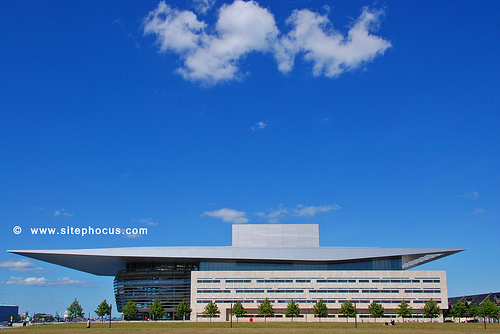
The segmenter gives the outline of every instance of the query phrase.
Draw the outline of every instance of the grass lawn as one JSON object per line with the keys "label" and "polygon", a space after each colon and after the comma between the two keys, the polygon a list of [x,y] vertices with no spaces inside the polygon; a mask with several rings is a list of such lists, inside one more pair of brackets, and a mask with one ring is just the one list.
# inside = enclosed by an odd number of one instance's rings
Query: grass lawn
{"label": "grass lawn", "polygon": [[271,333],[275,334],[296,333],[396,333],[414,333],[423,334],[446,333],[500,333],[500,324],[487,324],[486,332],[482,323],[469,324],[439,323],[407,323],[394,326],[385,326],[381,324],[358,323],[358,328],[354,329],[354,323],[276,323],[269,322],[265,323],[233,323],[232,330],[229,323],[217,323],[147,322],[141,322],[133,323],[121,322],[112,324],[112,328],[108,329],[109,323],[92,323],[91,329],[87,329],[85,323],[58,324],[40,325],[0,330],[0,334],[21,333],[33,333],[62,334],[69,333],[73,334],[88,333],[146,333],[150,334],[163,333],[244,333],[252,333],[256,334]]}

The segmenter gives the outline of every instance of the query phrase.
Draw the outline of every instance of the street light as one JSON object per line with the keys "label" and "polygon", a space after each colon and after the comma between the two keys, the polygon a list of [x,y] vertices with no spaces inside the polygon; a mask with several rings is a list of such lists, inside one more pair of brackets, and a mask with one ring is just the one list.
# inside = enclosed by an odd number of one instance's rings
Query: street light
{"label": "street light", "polygon": [[111,328],[111,317],[112,309],[112,305],[110,305],[109,314],[109,328]]}

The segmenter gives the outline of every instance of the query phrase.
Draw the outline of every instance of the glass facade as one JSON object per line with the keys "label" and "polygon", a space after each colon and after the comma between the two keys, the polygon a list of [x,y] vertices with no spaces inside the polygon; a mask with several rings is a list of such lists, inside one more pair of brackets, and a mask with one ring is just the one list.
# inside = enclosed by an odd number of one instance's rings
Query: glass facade
{"label": "glass facade", "polygon": [[185,298],[188,303],[190,299],[191,275],[191,270],[197,270],[199,266],[195,263],[132,263],[127,265],[126,269],[119,271],[114,280],[114,290],[118,312],[122,312],[123,306],[130,300],[134,302],[138,308],[142,318],[148,315],[149,309],[156,299],[159,299],[167,314],[173,312],[175,307]]}
{"label": "glass facade", "polygon": [[305,270],[312,271],[335,270],[402,270],[402,262],[400,257],[394,258],[376,259],[360,261],[340,262],[276,262],[254,262],[232,261],[200,261],[199,268],[200,271],[255,271],[259,270],[266,271],[290,271]]}

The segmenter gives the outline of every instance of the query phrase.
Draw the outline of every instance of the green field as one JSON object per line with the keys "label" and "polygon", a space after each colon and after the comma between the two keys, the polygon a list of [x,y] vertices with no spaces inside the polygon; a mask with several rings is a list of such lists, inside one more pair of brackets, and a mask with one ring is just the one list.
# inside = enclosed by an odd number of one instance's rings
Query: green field
{"label": "green field", "polygon": [[407,323],[394,326],[386,326],[379,324],[358,323],[358,329],[354,328],[354,323],[252,323],[233,323],[232,330],[229,323],[200,323],[164,322],[132,323],[122,322],[112,324],[112,329],[108,328],[109,324],[93,323],[91,328],[87,329],[85,323],[58,324],[40,325],[0,330],[0,334],[21,333],[48,333],[61,334],[70,333],[74,334],[85,333],[146,333],[150,334],[163,333],[250,333],[258,334],[269,333],[277,334],[288,333],[394,333],[415,333],[422,334],[445,333],[500,333],[500,324],[487,324],[486,332],[482,323],[469,324],[439,323]]}

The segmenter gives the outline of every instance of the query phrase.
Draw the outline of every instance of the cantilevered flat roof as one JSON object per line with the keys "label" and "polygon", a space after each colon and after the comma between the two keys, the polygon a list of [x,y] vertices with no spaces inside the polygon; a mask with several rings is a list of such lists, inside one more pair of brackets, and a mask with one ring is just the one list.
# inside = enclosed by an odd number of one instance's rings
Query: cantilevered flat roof
{"label": "cantilevered flat roof", "polygon": [[158,261],[174,262],[221,261],[283,261],[306,262],[334,262],[368,260],[401,257],[403,269],[408,269],[465,250],[461,248],[387,248],[365,247],[234,247],[151,247],[117,248],[49,250],[9,250],[8,252],[86,272],[97,275],[110,276],[115,276],[119,270],[125,269],[127,263]]}

